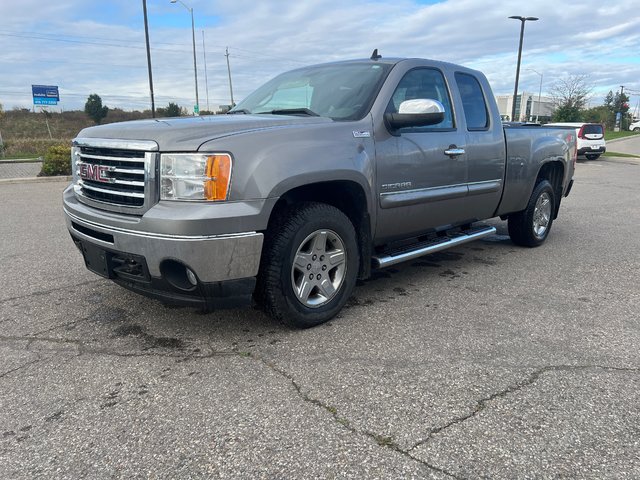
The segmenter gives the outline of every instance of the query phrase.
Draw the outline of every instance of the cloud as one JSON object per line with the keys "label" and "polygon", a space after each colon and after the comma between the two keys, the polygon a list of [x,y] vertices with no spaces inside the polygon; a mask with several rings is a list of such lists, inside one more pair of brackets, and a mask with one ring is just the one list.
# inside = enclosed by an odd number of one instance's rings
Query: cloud
{"label": "cloud", "polygon": [[[218,0],[184,0],[195,9],[200,106],[206,108],[202,35],[205,31],[210,109],[230,101],[225,52],[229,48],[236,102],[266,80],[283,71],[305,65],[343,59],[368,57],[375,47],[386,57],[421,57],[460,63],[485,72],[497,94],[512,93],[520,23],[506,17],[516,14],[541,17],[538,22],[526,22],[521,89],[538,91],[540,77],[527,68],[543,73],[543,92],[557,79],[570,74],[588,74],[598,97],[622,85],[639,92],[640,18],[631,14],[637,7],[632,0],[622,0],[611,6],[590,0],[569,7],[556,1],[541,0],[524,5],[502,0],[491,4],[478,0],[453,0],[437,2],[358,0],[347,2],[330,0],[280,1]],[[0,2],[0,17],[4,19],[0,37],[5,47],[0,52],[0,102],[7,106],[31,106],[30,84],[59,84],[64,109],[82,108],[89,93],[99,93],[106,105],[140,109],[150,105],[141,6],[136,2],[114,0],[106,7],[100,3],[77,0],[40,1]],[[195,101],[190,19],[184,8],[163,1],[148,0],[156,106],[162,106],[173,100],[190,109]]]}

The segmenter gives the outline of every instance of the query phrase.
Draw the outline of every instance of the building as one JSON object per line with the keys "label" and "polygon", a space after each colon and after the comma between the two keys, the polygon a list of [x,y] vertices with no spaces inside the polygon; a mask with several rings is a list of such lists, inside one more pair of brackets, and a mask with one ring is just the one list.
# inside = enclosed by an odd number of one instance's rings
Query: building
{"label": "building", "polygon": [[[516,110],[515,121],[543,121],[547,122],[551,120],[551,117],[554,110],[552,99],[549,97],[541,96],[539,102],[537,93],[524,92],[517,95],[516,100]],[[496,99],[502,120],[512,120],[511,117],[513,101],[513,95],[497,95]],[[521,110],[521,106],[524,100],[525,108]]]}

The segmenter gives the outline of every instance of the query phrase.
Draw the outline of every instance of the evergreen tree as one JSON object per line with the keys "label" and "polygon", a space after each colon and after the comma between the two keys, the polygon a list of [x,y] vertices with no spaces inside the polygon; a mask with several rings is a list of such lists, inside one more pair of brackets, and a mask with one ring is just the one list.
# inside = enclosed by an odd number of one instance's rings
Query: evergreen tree
{"label": "evergreen tree", "polygon": [[84,112],[98,125],[104,117],[105,118],[109,110],[107,106],[102,106],[102,101],[100,96],[96,94],[91,94],[86,102]]}

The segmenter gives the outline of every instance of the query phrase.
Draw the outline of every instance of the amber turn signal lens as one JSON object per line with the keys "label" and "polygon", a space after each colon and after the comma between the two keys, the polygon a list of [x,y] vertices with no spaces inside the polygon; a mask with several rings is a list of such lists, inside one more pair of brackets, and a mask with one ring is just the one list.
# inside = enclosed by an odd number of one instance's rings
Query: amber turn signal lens
{"label": "amber turn signal lens", "polygon": [[206,176],[210,178],[204,182],[204,192],[206,200],[227,200],[230,181],[231,165],[232,161],[230,155],[226,154],[216,154],[208,157],[206,167]]}

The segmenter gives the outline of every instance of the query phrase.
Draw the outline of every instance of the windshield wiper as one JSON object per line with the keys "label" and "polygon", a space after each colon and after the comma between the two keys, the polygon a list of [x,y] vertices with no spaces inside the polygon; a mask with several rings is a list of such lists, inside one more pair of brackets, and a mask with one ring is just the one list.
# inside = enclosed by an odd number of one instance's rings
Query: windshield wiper
{"label": "windshield wiper", "polygon": [[226,113],[228,114],[251,114],[251,112],[249,110],[245,109],[239,109],[235,110],[231,110]]}
{"label": "windshield wiper", "polygon": [[269,111],[263,112],[258,112],[261,113],[271,114],[278,115],[297,115],[316,116],[320,116],[320,115],[307,108],[292,108],[290,109],[277,109]]}

